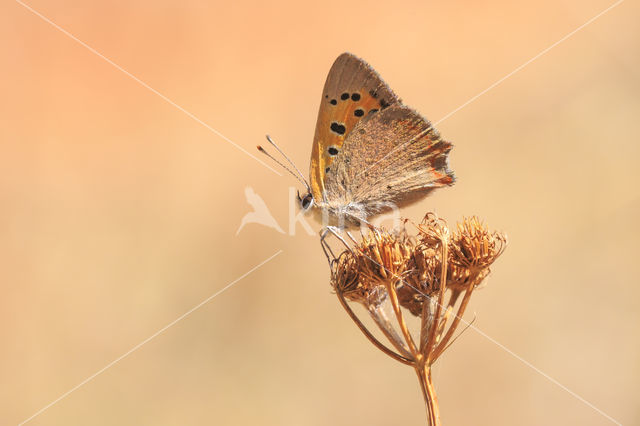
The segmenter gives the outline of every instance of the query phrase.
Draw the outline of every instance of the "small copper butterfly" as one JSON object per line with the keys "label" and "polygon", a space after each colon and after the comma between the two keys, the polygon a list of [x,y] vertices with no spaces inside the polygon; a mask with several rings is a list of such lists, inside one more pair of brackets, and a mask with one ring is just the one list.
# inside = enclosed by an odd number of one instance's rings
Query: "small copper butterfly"
{"label": "small copper butterfly", "polygon": [[351,222],[367,222],[367,218],[383,212],[390,205],[403,206],[423,198],[435,188],[453,184],[455,179],[448,165],[448,156],[453,144],[442,139],[437,131],[425,118],[402,102],[372,67],[363,60],[349,53],[343,53],[335,61],[329,72],[323,89],[312,149],[309,184],[296,168],[308,192],[299,198],[302,210],[316,209]]}

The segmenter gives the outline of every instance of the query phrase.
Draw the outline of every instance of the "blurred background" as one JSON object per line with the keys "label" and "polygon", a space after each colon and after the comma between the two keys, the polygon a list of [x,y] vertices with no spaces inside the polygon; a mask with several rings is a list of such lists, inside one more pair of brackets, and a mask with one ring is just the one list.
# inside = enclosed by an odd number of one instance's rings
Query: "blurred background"
{"label": "blurred background", "polygon": [[[488,285],[474,296],[466,315],[485,336],[469,328],[437,364],[435,378],[444,425],[613,424],[601,411],[622,424],[639,424],[640,360],[639,216],[640,212],[638,118],[640,111],[640,6],[624,1],[451,116],[457,108],[613,4],[609,1],[295,2],[120,1],[98,2],[32,0],[27,5],[69,33],[65,34],[19,2],[7,1],[0,6],[0,335],[0,424],[19,424],[96,373],[100,373],[28,422],[34,425],[190,424],[335,425],[425,424],[424,408],[415,374],[372,347],[341,309],[329,286],[329,272],[317,238],[298,226],[294,236],[251,223],[235,236],[242,217],[251,210],[244,196],[248,186],[265,201],[280,226],[288,232],[290,176],[274,173],[193,118],[201,120],[251,154],[269,132],[306,174],[322,86],[334,58],[345,50],[367,59],[405,102],[436,123],[444,137],[455,144],[450,160],[459,182],[403,212],[414,221],[433,210],[452,224],[465,215],[479,214],[493,228],[507,232],[511,244],[494,266]],[[140,347],[142,342],[282,249],[280,254]],[[518,359],[525,360],[588,402],[581,401]]]}

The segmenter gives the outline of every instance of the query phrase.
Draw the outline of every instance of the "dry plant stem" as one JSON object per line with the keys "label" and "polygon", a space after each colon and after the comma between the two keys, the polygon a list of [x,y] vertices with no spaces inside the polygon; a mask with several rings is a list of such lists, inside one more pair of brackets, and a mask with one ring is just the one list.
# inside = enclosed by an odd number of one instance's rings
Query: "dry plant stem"
{"label": "dry plant stem", "polygon": [[340,292],[337,292],[338,298],[341,304],[348,314],[358,327],[369,340],[379,349],[386,354],[398,361],[407,365],[414,365],[414,361],[410,359],[396,353],[388,348],[374,337],[362,323],[358,318]]}
{"label": "dry plant stem", "polygon": [[414,354],[414,359],[418,353],[418,352],[412,337],[408,329],[407,323],[404,319],[398,299],[396,291],[396,285],[395,281],[388,281],[386,285],[393,309],[397,319],[400,328],[411,353]]}
{"label": "dry plant stem", "polygon": [[430,365],[435,359],[432,355],[432,349],[436,344],[436,339],[437,339],[441,313],[443,306],[446,288],[447,267],[448,245],[448,238],[441,237],[441,248],[442,252],[441,259],[441,267],[440,290],[438,296],[436,310],[431,328],[425,349],[426,353],[428,357],[426,361],[427,365]]}
{"label": "dry plant stem", "polygon": [[437,398],[431,376],[430,366],[422,362],[413,365],[418,376],[419,381],[425,402],[425,406],[428,420],[428,426],[440,426],[440,416]]}
{"label": "dry plant stem", "polygon": [[436,332],[438,337],[436,344],[442,340],[441,338],[443,333],[445,330],[449,320],[454,308],[455,302],[452,302],[453,299],[450,296],[446,306],[445,311],[442,315]]}
{"label": "dry plant stem", "polygon": [[[452,313],[458,298],[461,293],[461,290],[451,290],[451,295],[450,293],[449,299],[447,303],[447,307],[443,315],[438,333],[440,334],[444,331]],[[432,360],[435,361],[436,357]]]}
{"label": "dry plant stem", "polygon": [[431,298],[427,297],[423,304],[422,309],[421,317],[420,338],[420,352],[424,354],[426,346],[430,328],[430,325],[432,321],[432,309],[434,304]]}
{"label": "dry plant stem", "polygon": [[453,308],[455,305],[459,297],[459,296],[462,292],[461,290],[457,289],[452,289],[448,304],[449,306]]}
{"label": "dry plant stem", "polygon": [[397,333],[383,309],[378,305],[370,305],[368,309],[371,316],[382,332],[398,351],[401,355],[409,359],[414,358],[411,354],[399,335]]}
{"label": "dry plant stem", "polygon": [[454,317],[453,321],[446,334],[442,340],[434,350],[433,361],[434,361],[443,353],[446,348],[449,341],[453,335],[463,316],[477,282],[476,280],[471,280],[465,292],[464,296],[458,309]]}

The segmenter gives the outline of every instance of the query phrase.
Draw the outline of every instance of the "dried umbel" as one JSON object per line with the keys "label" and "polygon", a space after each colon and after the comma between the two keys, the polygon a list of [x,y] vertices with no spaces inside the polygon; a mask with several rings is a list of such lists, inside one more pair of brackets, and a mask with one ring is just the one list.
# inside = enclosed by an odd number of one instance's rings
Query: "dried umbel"
{"label": "dried umbel", "polygon": [[[394,233],[374,229],[353,247],[349,247],[331,262],[331,283],[342,305],[357,325],[374,345],[398,361],[412,366],[418,375],[427,409],[429,425],[440,425],[437,401],[431,378],[431,366],[451,343],[474,289],[478,287],[490,272],[489,268],[506,246],[506,236],[497,232],[491,232],[475,217],[465,218],[452,233],[446,223],[432,214],[427,214],[421,223],[416,226],[416,236],[410,236],[406,230]],[[363,305],[391,346],[380,342],[351,309],[349,301]],[[412,315],[420,319],[419,333],[411,333],[405,315]],[[391,319],[383,307],[390,304],[393,314]]]}
{"label": "dried umbel", "polygon": [[466,288],[472,283],[478,286],[490,271],[489,267],[503,251],[506,246],[506,239],[503,234],[496,232],[491,232],[474,216],[458,224],[456,232],[453,234],[451,243],[449,269],[450,280],[449,284],[450,288],[462,290]]}
{"label": "dried umbel", "polygon": [[389,282],[397,283],[406,271],[414,247],[404,234],[392,234],[384,232],[372,232],[367,236],[365,236],[355,250],[345,250],[332,264],[332,282],[337,292],[341,292],[349,300],[365,304],[374,302],[372,295],[378,294],[384,285]]}

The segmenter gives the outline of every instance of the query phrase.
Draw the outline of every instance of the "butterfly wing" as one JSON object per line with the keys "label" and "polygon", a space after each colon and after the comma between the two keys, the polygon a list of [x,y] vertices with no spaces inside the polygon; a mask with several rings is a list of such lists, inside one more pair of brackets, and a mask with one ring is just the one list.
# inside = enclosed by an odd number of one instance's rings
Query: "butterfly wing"
{"label": "butterfly wing", "polygon": [[343,144],[342,149],[335,159],[325,182],[329,205],[339,210],[339,206],[355,206],[364,213],[359,216],[368,216],[384,210],[384,203],[406,204],[421,198],[435,188],[454,184],[454,173],[448,168],[448,154],[452,148],[452,144],[442,139],[436,129],[417,112],[406,106],[397,104],[364,118],[358,122]]}
{"label": "butterfly wing", "polygon": [[335,159],[341,151],[344,142],[358,122],[370,115],[374,115],[378,111],[401,102],[398,98],[372,67],[361,59],[349,53],[343,53],[336,60],[330,70],[323,90],[312,151],[310,170],[310,183],[312,195],[318,204],[326,201],[325,182],[327,174],[331,169]]}

